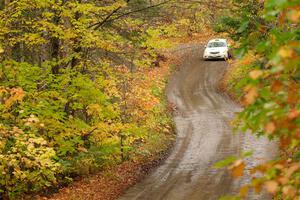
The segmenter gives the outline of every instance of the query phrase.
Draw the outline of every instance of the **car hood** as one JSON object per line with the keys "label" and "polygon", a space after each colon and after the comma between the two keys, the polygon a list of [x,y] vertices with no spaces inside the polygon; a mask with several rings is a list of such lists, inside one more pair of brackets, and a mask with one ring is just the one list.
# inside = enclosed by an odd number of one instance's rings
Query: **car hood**
{"label": "car hood", "polygon": [[220,47],[216,48],[206,48],[205,52],[206,51],[211,52],[218,52],[227,50],[227,47]]}

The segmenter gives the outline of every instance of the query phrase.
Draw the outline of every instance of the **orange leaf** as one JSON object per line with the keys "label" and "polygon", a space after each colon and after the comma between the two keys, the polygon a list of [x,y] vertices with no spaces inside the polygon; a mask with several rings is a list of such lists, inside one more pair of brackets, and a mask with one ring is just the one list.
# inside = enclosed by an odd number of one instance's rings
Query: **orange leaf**
{"label": "orange leaf", "polygon": [[252,175],[256,173],[257,172],[265,173],[267,171],[267,167],[264,165],[260,165],[258,166],[254,167],[256,168],[252,168],[250,172]]}
{"label": "orange leaf", "polygon": [[294,105],[298,103],[299,99],[300,98],[298,93],[299,89],[299,85],[293,81],[290,81],[289,86],[288,99],[288,103],[292,105]]}
{"label": "orange leaf", "polygon": [[286,11],[284,10],[280,13],[279,17],[279,21],[280,25],[283,25],[285,23],[286,17]]}
{"label": "orange leaf", "polygon": [[287,147],[287,146],[291,144],[291,140],[292,141],[290,137],[286,137],[288,138],[281,138],[280,141],[280,145],[281,149],[283,149]]}
{"label": "orange leaf", "polygon": [[295,138],[300,139],[300,130],[298,130],[297,132],[296,130],[295,137]]}
{"label": "orange leaf", "polygon": [[231,172],[233,177],[235,178],[239,178],[239,177],[243,176],[244,172],[245,166],[244,162],[242,160],[238,160],[234,162],[233,165],[229,166],[229,168],[228,168]]}
{"label": "orange leaf", "polygon": [[293,120],[297,118],[300,114],[298,110],[294,109],[292,109],[288,115],[288,118],[291,120]]}
{"label": "orange leaf", "polygon": [[262,189],[262,181],[259,179],[253,178],[252,181],[252,185],[256,193],[260,193]]}
{"label": "orange leaf", "polygon": [[281,90],[282,86],[282,83],[279,81],[278,80],[274,81],[274,82],[271,87],[271,88],[273,92],[277,92]]}
{"label": "orange leaf", "polygon": [[269,181],[265,182],[265,184],[266,188],[269,193],[274,194],[278,191],[279,185],[276,181]]}
{"label": "orange leaf", "polygon": [[292,91],[290,93],[289,91],[288,99],[288,103],[292,105],[294,105],[298,103],[299,98],[297,94],[298,93],[296,93]]}
{"label": "orange leaf", "polygon": [[271,134],[274,133],[274,132],[276,129],[275,123],[274,122],[270,122],[266,124],[265,127],[265,131],[267,134]]}
{"label": "orange leaf", "polygon": [[289,181],[289,179],[285,177],[280,177],[279,179],[278,177],[278,182],[283,185],[287,184]]}
{"label": "orange leaf", "polygon": [[245,96],[244,99],[244,103],[247,105],[253,104],[258,96],[258,92],[256,87],[251,87],[253,88],[250,88],[248,92]]}

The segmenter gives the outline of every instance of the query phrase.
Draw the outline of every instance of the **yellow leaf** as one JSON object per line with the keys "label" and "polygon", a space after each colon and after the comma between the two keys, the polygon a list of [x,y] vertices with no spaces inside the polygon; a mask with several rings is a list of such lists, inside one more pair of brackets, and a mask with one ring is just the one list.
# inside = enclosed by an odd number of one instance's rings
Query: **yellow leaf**
{"label": "yellow leaf", "polygon": [[293,50],[285,48],[281,48],[278,53],[282,58],[292,58],[294,53]]}
{"label": "yellow leaf", "polygon": [[260,193],[262,189],[262,184],[261,180],[255,178],[253,179],[252,180],[252,185],[256,193]]}
{"label": "yellow leaf", "polygon": [[300,164],[296,163],[297,164],[294,164],[290,167],[287,169],[285,176],[286,178],[290,178],[298,169],[299,171],[300,165]]}
{"label": "yellow leaf", "polygon": [[254,70],[252,71],[251,71],[249,75],[250,75],[251,78],[255,80],[259,78],[261,75],[262,77],[263,72],[260,70]]}
{"label": "yellow leaf", "polygon": [[297,193],[297,189],[295,187],[291,186],[284,186],[282,190],[283,194],[288,197],[291,198],[295,197]]}
{"label": "yellow leaf", "polygon": [[85,153],[89,151],[85,148],[83,147],[78,147],[78,150],[82,152],[86,152]]}
{"label": "yellow leaf", "polygon": [[246,185],[240,188],[240,194],[241,198],[246,198],[248,194],[249,190],[249,186],[247,185]]}
{"label": "yellow leaf", "polygon": [[300,21],[300,11],[299,10],[297,11],[292,11],[289,15],[289,19],[294,22],[296,23]]}

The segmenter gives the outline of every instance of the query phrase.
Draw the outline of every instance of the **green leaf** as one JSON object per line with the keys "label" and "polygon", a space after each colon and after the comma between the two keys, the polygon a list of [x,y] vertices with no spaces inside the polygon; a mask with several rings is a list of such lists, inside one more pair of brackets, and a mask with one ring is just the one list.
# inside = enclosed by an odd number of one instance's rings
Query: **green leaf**
{"label": "green leaf", "polygon": [[221,168],[226,167],[230,165],[238,159],[236,156],[231,156],[227,158],[218,162],[215,164],[214,165],[215,168]]}
{"label": "green leaf", "polygon": [[253,155],[253,151],[247,151],[242,153],[242,158],[251,157]]}
{"label": "green leaf", "polygon": [[232,196],[225,196],[220,198],[218,199],[220,200],[240,200],[241,198],[240,197]]}
{"label": "green leaf", "polygon": [[249,21],[244,21],[241,25],[237,31],[237,33],[241,33],[245,31],[248,27],[249,25]]}

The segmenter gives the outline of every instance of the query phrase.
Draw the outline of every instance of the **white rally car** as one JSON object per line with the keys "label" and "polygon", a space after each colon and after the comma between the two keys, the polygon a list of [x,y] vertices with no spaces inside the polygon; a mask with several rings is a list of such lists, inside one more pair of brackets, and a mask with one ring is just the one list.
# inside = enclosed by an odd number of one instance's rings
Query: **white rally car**
{"label": "white rally car", "polygon": [[204,60],[213,59],[227,59],[231,57],[229,49],[229,45],[226,39],[212,39],[214,40],[210,40],[206,46],[205,44],[205,48],[204,52],[203,57]]}

